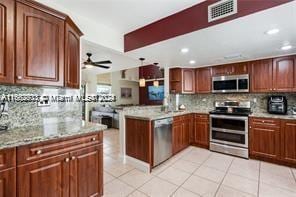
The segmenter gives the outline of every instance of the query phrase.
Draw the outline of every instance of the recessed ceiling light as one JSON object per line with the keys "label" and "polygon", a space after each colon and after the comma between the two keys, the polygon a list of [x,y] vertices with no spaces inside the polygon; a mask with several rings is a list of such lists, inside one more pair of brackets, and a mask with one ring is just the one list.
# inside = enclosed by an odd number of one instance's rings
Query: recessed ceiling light
{"label": "recessed ceiling light", "polygon": [[197,62],[194,60],[189,61],[190,64],[195,64]]}
{"label": "recessed ceiling light", "polygon": [[282,46],[281,49],[282,50],[289,50],[293,47],[290,45],[284,45],[286,46]]}
{"label": "recessed ceiling light", "polygon": [[183,48],[182,47],[181,52],[184,54],[189,52],[189,49],[187,48]]}
{"label": "recessed ceiling light", "polygon": [[279,29],[275,28],[273,29],[271,29],[266,32],[266,34],[271,35],[277,34],[279,31]]}

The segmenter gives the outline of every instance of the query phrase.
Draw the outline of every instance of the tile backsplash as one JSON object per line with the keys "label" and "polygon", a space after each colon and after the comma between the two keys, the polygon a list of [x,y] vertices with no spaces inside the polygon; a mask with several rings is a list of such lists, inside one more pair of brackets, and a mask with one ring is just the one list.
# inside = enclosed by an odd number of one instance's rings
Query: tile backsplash
{"label": "tile backsplash", "polygon": [[[8,102],[8,115],[3,115],[0,119],[0,125],[8,125],[9,128],[14,128],[28,126],[44,124],[48,123],[59,122],[67,121],[75,119],[81,119],[82,110],[80,102],[51,102],[50,106],[38,107],[36,102]],[[29,94],[53,96],[80,96],[80,90],[60,88],[42,87],[15,86],[14,86],[0,85],[0,96],[7,95],[16,95]]]}
{"label": "tile backsplash", "polygon": [[[288,101],[288,111],[291,111],[291,109],[294,105],[296,108],[296,93],[281,93],[259,94],[249,94],[243,93],[241,94],[208,94],[186,95],[180,95],[179,100],[179,104],[183,104],[187,107],[185,108],[191,108],[208,109],[210,110],[214,108],[213,103],[218,100],[248,100],[252,102],[252,108],[253,112],[260,113],[268,112],[267,111],[267,100],[268,96],[275,95],[279,95],[286,96],[286,97]],[[175,96],[171,95],[172,101],[174,104],[175,100]]]}

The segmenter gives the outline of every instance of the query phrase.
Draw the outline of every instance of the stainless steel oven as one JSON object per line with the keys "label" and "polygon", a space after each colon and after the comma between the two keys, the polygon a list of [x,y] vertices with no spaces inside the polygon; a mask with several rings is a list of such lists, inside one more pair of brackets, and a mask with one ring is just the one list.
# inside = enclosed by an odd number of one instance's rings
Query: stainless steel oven
{"label": "stainless steel oven", "polygon": [[243,75],[240,75],[224,76],[213,77],[212,80],[212,92],[215,93],[222,93],[241,92],[249,92],[249,75],[247,74]]}
{"label": "stainless steel oven", "polygon": [[210,149],[216,151],[235,155],[243,157],[248,158],[248,116],[221,115],[211,114],[210,117]]}

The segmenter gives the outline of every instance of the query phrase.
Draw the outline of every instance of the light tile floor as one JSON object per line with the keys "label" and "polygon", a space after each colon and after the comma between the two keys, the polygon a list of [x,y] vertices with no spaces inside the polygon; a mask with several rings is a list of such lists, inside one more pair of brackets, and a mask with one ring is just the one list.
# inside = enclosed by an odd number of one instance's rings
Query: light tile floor
{"label": "light tile floor", "polygon": [[104,132],[104,197],[127,197],[148,197],[146,196],[158,197],[229,197],[296,197],[296,169],[291,168],[254,160],[248,160],[221,154],[212,152],[204,149],[193,147],[188,148],[173,157],[153,170],[151,174],[147,174],[140,171],[129,165],[123,164],[119,156],[119,132],[115,129],[110,129]]}

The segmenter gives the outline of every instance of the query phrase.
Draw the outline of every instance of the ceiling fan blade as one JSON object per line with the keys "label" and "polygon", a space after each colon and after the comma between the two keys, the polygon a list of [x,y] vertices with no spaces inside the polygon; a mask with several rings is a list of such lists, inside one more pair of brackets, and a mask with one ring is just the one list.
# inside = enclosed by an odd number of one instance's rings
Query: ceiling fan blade
{"label": "ceiling fan blade", "polygon": [[94,65],[94,66],[102,68],[109,69],[111,67],[102,65],[96,64]]}
{"label": "ceiling fan blade", "polygon": [[93,62],[96,64],[111,64],[113,63],[109,60],[105,61],[103,61]]}

